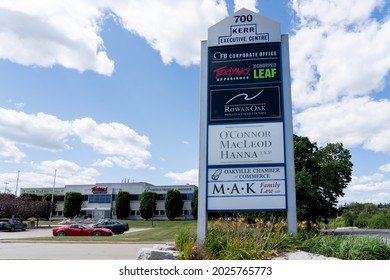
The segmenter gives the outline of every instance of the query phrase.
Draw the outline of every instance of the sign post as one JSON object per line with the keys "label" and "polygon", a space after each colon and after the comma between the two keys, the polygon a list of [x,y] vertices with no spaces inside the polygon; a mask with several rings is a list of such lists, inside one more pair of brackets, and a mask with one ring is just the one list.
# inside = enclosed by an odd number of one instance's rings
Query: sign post
{"label": "sign post", "polygon": [[207,212],[278,210],[288,210],[288,221],[289,231],[296,235],[296,211],[291,99],[288,42],[288,35],[280,35],[280,24],[249,10],[242,9],[209,28],[208,41],[202,42],[201,83],[200,163],[199,170],[198,243],[202,244],[207,234]]}

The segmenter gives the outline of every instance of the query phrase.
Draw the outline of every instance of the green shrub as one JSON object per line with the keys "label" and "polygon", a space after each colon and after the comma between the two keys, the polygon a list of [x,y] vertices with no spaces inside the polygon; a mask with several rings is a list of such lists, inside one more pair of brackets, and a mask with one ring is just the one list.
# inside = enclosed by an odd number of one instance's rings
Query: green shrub
{"label": "green shrub", "polygon": [[390,259],[390,246],[385,243],[382,239],[365,236],[347,235],[349,236],[337,235],[328,235],[320,233],[315,234],[309,234],[305,237],[303,234],[299,235],[300,244],[299,249],[305,251],[322,255],[329,257],[334,257],[347,260],[386,260]]}
{"label": "green shrub", "polygon": [[181,230],[176,236],[175,239],[175,243],[176,249],[183,253],[182,257],[180,258],[188,260],[192,259],[193,249],[197,244],[197,234],[192,231],[188,229],[183,229],[185,230]]}
{"label": "green shrub", "polygon": [[366,236],[348,235],[333,235],[325,234],[315,230],[309,232],[303,228],[299,230],[298,237],[295,237],[288,233],[286,223],[282,220],[278,222],[269,221],[265,223],[262,219],[256,219],[254,224],[249,224],[242,222],[245,220],[231,221],[225,221],[220,219],[210,225],[203,246],[203,251],[199,254],[199,248],[196,247],[196,234],[183,230],[176,238],[176,243],[177,249],[183,252],[183,259],[190,259],[203,259],[226,260],[250,260],[269,259],[286,252],[300,250],[325,256],[348,260],[390,260],[390,246],[381,239]]}
{"label": "green shrub", "polygon": [[241,220],[237,221],[227,221],[219,220],[212,225],[208,231],[204,245],[204,249],[207,255],[210,259],[229,260],[252,260],[269,258],[278,255],[283,250],[288,250],[294,245],[294,237],[288,233],[286,223],[282,221],[278,223],[270,222],[265,223],[261,220],[257,220],[254,224],[249,224],[245,223]]}

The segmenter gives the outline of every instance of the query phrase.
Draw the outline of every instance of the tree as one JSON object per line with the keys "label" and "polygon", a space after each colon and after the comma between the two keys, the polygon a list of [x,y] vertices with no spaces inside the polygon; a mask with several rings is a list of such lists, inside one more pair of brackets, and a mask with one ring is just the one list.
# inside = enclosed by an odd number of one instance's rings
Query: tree
{"label": "tree", "polygon": [[195,220],[197,220],[198,212],[198,189],[195,189],[192,200],[191,199],[191,204],[192,214]]}
{"label": "tree", "polygon": [[16,213],[18,206],[18,200],[16,196],[12,194],[8,194],[4,193],[2,194],[0,194],[0,217],[6,218],[10,218],[14,215],[16,215]]}
{"label": "tree", "polygon": [[153,217],[153,214],[156,208],[156,202],[157,194],[153,192],[143,192],[141,198],[139,212],[140,210],[140,214],[143,219],[148,220]]}
{"label": "tree", "polygon": [[[57,196],[58,195],[54,194],[47,193],[42,196],[42,201],[45,201],[50,202],[51,206],[51,212],[53,215],[56,209],[57,203]],[[50,212],[48,217],[49,219],[50,217]],[[53,203],[51,203],[52,201],[53,199]]]}
{"label": "tree", "polygon": [[33,193],[23,193],[18,197],[21,199],[29,198],[34,201],[35,201],[39,199],[38,195]]}
{"label": "tree", "polygon": [[64,201],[63,215],[68,218],[72,218],[76,216],[80,213],[83,200],[82,194],[77,192],[69,192],[65,194]]}
{"label": "tree", "polygon": [[343,148],[342,143],[328,144],[324,147],[318,148],[316,143],[311,143],[307,137],[301,137],[294,134],[294,149],[295,167],[296,185],[297,211],[298,219],[308,221],[310,227],[310,223],[314,223],[321,219],[327,222],[328,218],[336,216],[337,210],[336,206],[338,197],[345,196],[343,191],[351,180],[352,169],[351,156],[348,150]]}
{"label": "tree", "polygon": [[182,215],[183,207],[184,202],[183,201],[181,194],[178,190],[168,190],[165,201],[165,209],[166,215],[170,221]]}
{"label": "tree", "polygon": [[128,217],[130,213],[130,193],[126,191],[120,191],[117,196],[115,200],[115,203],[116,215],[118,219],[124,219]]}

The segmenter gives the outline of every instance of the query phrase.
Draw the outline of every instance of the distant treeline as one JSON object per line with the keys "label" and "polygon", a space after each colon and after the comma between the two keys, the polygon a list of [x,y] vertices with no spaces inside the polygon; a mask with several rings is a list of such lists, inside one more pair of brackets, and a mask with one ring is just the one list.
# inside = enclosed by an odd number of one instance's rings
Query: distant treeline
{"label": "distant treeline", "polygon": [[338,207],[338,215],[336,219],[330,222],[328,226],[332,228],[341,227],[350,227],[355,226],[361,228],[386,229],[390,229],[390,203],[381,204],[365,203],[351,203],[349,204],[345,204]]}

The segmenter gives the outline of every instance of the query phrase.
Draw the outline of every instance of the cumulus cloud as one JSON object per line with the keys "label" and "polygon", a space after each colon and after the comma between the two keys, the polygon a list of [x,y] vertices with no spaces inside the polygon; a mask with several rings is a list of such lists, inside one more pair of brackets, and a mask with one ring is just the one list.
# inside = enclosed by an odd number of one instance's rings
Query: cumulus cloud
{"label": "cumulus cloud", "polygon": [[53,151],[57,151],[70,148],[66,142],[66,138],[69,134],[71,127],[69,122],[63,121],[52,115],[41,113],[33,114],[29,114],[19,111],[11,110],[0,108],[0,137],[17,144],[22,144],[31,147],[39,148]]}
{"label": "cumulus cloud", "polygon": [[208,27],[223,19],[227,14],[227,9],[225,1],[203,0],[189,0],[185,1],[167,0],[156,1],[150,0],[144,0],[142,1],[127,1],[115,2],[110,5],[113,12],[119,17],[124,28],[146,39],[149,45],[160,53],[163,62],[167,64],[174,61],[181,65],[186,66],[200,63],[200,44],[201,40],[207,39],[207,31]]}
{"label": "cumulus cloud", "polygon": [[44,67],[50,67],[56,64],[81,71],[92,70],[104,75],[111,75],[114,68],[114,62],[108,58],[102,39],[99,35],[100,27],[106,8],[104,2],[87,0],[81,1],[54,1],[50,0],[32,1],[15,1],[7,0],[0,3],[0,58],[24,65],[34,65]]}
{"label": "cumulus cloud", "polygon": [[[6,0],[0,2],[0,58],[24,65],[46,67],[58,65],[77,70],[81,72],[91,70],[104,75],[111,75],[114,70],[115,62],[109,58],[104,46],[104,42],[100,34],[107,16],[113,16],[125,29],[145,39],[150,46],[159,52],[164,63],[170,63],[174,61],[183,66],[200,63],[200,41],[207,38],[207,28],[227,16],[227,9],[225,1],[207,0],[188,0],[184,1],[168,0],[154,1],[150,0],[98,1],[91,0],[65,1],[42,0],[38,2],[34,1]],[[251,3],[255,1],[237,1]]]}
{"label": "cumulus cloud", "polygon": [[358,201],[364,203],[364,202],[377,203],[383,203],[388,201],[390,197],[390,180],[386,180],[384,175],[380,173],[374,173],[374,174],[362,176],[353,176],[350,184],[345,190],[345,196],[339,199],[339,203],[349,203]]}
{"label": "cumulus cloud", "polygon": [[74,162],[60,159],[53,161],[45,161],[38,163],[31,162],[32,167],[40,174],[44,174],[45,178],[50,177],[53,185],[54,180],[53,179],[54,173],[56,176],[56,183],[62,186],[66,184],[79,184],[80,182],[91,183],[96,183],[96,177],[100,175],[100,174],[96,169],[87,167],[82,167]]}
{"label": "cumulus cloud", "polygon": [[181,172],[169,172],[164,175],[166,177],[171,179],[177,184],[191,184],[198,185],[198,169],[192,169],[187,171]]}
{"label": "cumulus cloud", "polygon": [[256,0],[235,0],[234,3],[235,5],[234,10],[237,11],[243,8],[245,8],[252,11],[257,12],[258,12],[258,9],[256,7]]}
{"label": "cumulus cloud", "polygon": [[26,155],[18,149],[16,145],[11,141],[5,140],[0,137],[0,147],[1,145],[0,154],[0,159],[1,161],[10,162],[20,162]]}
{"label": "cumulus cloud", "polygon": [[94,165],[101,166],[112,166],[116,165],[126,168],[132,167],[141,168],[151,167],[144,162],[152,156],[147,149],[151,144],[147,136],[142,136],[133,130],[122,124],[118,123],[107,123],[97,124],[92,118],[85,118],[81,119],[78,119],[72,122],[73,130],[75,135],[79,136],[82,142],[91,146],[97,153],[110,156],[105,159],[96,161]]}
{"label": "cumulus cloud", "polygon": [[390,18],[385,18],[381,21],[373,17],[373,13],[382,5],[384,1],[372,0],[365,1],[347,0],[343,1],[293,0],[292,6],[296,14],[297,25],[294,34],[291,38],[291,69],[293,80],[292,87],[295,106],[302,108],[337,101],[344,96],[363,96],[384,88],[386,76],[390,68],[390,55],[386,46],[390,45]]}
{"label": "cumulus cloud", "polygon": [[390,70],[390,54],[387,47],[390,43],[390,19],[381,8],[384,4],[384,0],[369,0],[364,2],[355,0],[336,1],[304,0],[291,0],[291,6],[295,13],[295,29],[290,41],[293,103],[295,111],[294,121],[296,133],[307,136],[314,141],[321,143],[334,142],[342,142],[348,147],[354,147],[362,145],[366,148],[374,151],[390,153],[390,146],[385,139],[390,136],[390,130],[382,124],[390,121],[390,103],[386,100],[375,100],[373,94],[385,89],[387,76]]}
{"label": "cumulus cloud", "polygon": [[3,145],[0,154],[0,158],[4,160],[10,160],[19,161],[26,156],[18,147],[20,145],[52,151],[61,151],[72,148],[68,143],[69,137],[78,137],[81,142],[91,147],[97,154],[106,156],[107,158],[99,161],[111,163],[95,165],[108,167],[115,166],[119,166],[125,168],[146,168],[153,169],[153,167],[145,163],[151,156],[148,149],[151,144],[147,136],[139,134],[130,128],[120,123],[96,123],[93,119],[89,118],[78,119],[71,121],[63,121],[52,115],[42,113],[34,114],[29,114],[8,109],[0,108],[0,141]]}
{"label": "cumulus cloud", "polygon": [[380,152],[390,153],[390,144],[388,140],[390,135],[390,128],[382,125],[390,120],[390,102],[387,100],[382,100],[376,101],[369,97],[363,97],[359,98],[345,98],[338,102],[325,104],[321,106],[315,106],[298,113],[294,117],[296,130],[301,134],[307,136],[313,141],[323,145],[330,142],[342,142],[347,148],[356,147],[361,145],[367,149]]}

